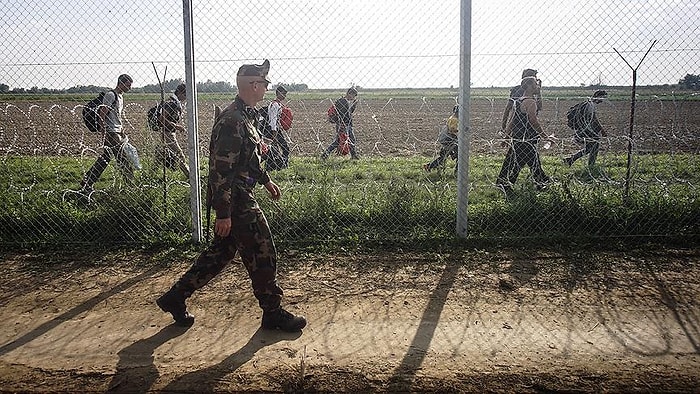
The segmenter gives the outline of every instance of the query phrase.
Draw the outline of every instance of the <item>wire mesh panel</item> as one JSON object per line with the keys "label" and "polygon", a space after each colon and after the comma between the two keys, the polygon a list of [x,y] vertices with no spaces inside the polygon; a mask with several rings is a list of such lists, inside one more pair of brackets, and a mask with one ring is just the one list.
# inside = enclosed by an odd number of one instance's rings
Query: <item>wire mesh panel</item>
{"label": "wire mesh panel", "polygon": [[[377,1],[330,2],[276,1],[198,1],[191,3],[198,114],[184,108],[179,125],[189,116],[197,117],[199,146],[189,147],[185,131],[174,135],[185,153],[199,148],[200,166],[206,184],[209,139],[216,107],[225,108],[237,93],[235,73],[241,65],[271,60],[269,92],[259,106],[266,109],[279,85],[288,90],[284,102],[293,112],[292,127],[266,140],[271,149],[288,146],[288,166],[269,170],[283,191],[283,200],[273,204],[260,188],[259,199],[278,238],[290,241],[426,239],[454,236],[457,200],[456,171],[468,171],[468,236],[475,237],[670,235],[697,234],[700,207],[696,197],[698,181],[700,11],[693,1],[608,1],[593,3],[550,1],[472,1],[471,35],[460,38],[460,1]],[[163,160],[163,133],[148,127],[146,112],[162,100],[168,101],[185,76],[183,5],[165,1],[140,2],[62,1],[22,2],[11,0],[2,9],[0,80],[0,182],[3,204],[1,242],[148,242],[165,238],[186,239],[191,232],[189,180],[174,158]],[[89,132],[83,123],[82,108],[99,93],[116,88],[120,74],[132,76],[131,90],[123,92],[122,132],[138,151],[140,169],[126,167],[136,175],[125,178],[115,152],[91,189],[85,190],[82,182],[104,150],[105,134]],[[529,143],[548,181],[538,182],[508,128],[514,112],[503,113],[526,68],[535,70],[542,87],[532,95],[539,103],[536,115],[543,137]],[[460,105],[460,53],[470,54],[469,124],[457,129],[470,140],[469,169],[456,169],[454,146],[446,144],[447,120]],[[340,134],[328,117],[328,109],[352,87],[358,92],[353,115],[353,155],[331,147]],[[592,137],[568,127],[567,111],[579,102],[590,102],[602,130]],[[499,175],[510,150],[516,153],[517,165],[504,183]],[[603,100],[590,100],[596,91],[607,92]]]}
{"label": "wire mesh panel", "polygon": [[[2,163],[0,169],[6,209],[3,215],[3,241],[24,243],[45,242],[72,242],[111,243],[138,242],[176,235],[181,238],[190,226],[187,205],[187,179],[156,162],[154,152],[161,143],[160,134],[147,128],[146,111],[161,99],[153,62],[163,78],[168,65],[167,78],[184,80],[182,54],[182,8],[163,2],[157,3],[84,1],[76,2],[27,2],[11,1],[3,4],[2,17],[3,60],[1,73],[3,85],[0,108]],[[104,156],[110,162],[90,189],[82,189],[83,179],[105,151],[106,134],[90,132],[84,124],[82,114],[86,103],[101,93],[117,88],[118,78],[122,73],[133,77],[132,89],[122,94],[121,118],[123,138],[138,150],[139,164],[117,159],[124,145]],[[169,97],[175,86],[171,83],[165,86],[165,99]],[[135,178],[122,175],[135,173]]]}

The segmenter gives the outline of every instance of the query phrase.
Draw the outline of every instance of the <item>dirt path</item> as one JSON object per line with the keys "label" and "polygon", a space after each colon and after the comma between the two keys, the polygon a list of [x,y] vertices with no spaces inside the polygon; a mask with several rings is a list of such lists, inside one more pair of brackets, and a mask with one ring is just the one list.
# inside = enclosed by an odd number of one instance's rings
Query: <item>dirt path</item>
{"label": "dirt path", "polygon": [[651,391],[700,392],[700,254],[697,249],[649,250],[566,253],[562,251],[525,250],[513,252],[353,254],[319,257],[293,253],[281,256],[280,280],[288,309],[306,315],[310,323],[301,335],[259,331],[260,315],[241,266],[234,264],[188,302],[197,322],[189,330],[172,327],[170,317],[158,310],[153,301],[188,267],[190,255],[167,265],[153,263],[171,259],[166,254],[148,255],[136,251],[89,256],[72,254],[4,255],[0,301],[0,391],[158,392],[251,391],[469,391],[473,392],[620,391]]}

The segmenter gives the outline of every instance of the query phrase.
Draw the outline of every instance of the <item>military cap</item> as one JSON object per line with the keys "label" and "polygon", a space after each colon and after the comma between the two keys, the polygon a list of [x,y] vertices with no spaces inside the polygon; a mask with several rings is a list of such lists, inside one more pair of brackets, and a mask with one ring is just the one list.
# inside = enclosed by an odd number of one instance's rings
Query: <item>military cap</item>
{"label": "military cap", "polygon": [[266,78],[270,68],[270,62],[266,59],[263,63],[259,65],[253,64],[245,64],[240,67],[237,73],[237,76],[256,76],[264,78],[269,84],[271,82]]}

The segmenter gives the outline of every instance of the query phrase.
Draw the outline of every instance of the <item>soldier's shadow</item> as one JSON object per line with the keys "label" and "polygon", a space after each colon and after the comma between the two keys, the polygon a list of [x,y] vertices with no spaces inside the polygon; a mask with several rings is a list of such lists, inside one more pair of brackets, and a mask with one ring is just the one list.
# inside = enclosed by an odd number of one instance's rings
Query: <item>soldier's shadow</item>
{"label": "soldier's shadow", "polygon": [[271,331],[258,328],[257,330],[243,347],[223,360],[219,363],[206,368],[188,373],[178,378],[174,379],[165,387],[160,391],[165,392],[213,392],[218,381],[252,359],[256,352],[265,347],[284,340],[296,340],[301,336],[302,332],[290,333],[286,333],[279,331]]}
{"label": "soldier's shadow", "polygon": [[108,387],[108,392],[147,393],[160,374],[154,364],[154,350],[169,340],[177,337],[186,332],[188,328],[179,327],[173,324],[165,327],[155,334],[150,337],[139,340],[118,352],[119,359],[116,373]]}

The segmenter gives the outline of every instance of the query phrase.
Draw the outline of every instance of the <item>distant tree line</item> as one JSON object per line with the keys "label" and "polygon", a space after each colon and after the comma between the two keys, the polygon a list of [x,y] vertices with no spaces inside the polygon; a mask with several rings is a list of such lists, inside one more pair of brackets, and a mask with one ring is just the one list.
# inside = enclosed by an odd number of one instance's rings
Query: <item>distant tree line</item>
{"label": "distant tree line", "polygon": [[[0,83],[0,94],[60,94],[64,93],[71,94],[98,93],[110,89],[109,87],[105,87],[93,85],[78,85],[65,89],[58,89],[40,88],[35,86],[28,89],[22,88],[17,88],[11,89],[10,86],[4,83]],[[197,83],[197,91],[211,93],[237,93],[237,88],[233,83],[222,81],[215,82],[209,80]],[[308,84],[290,83],[280,83],[271,87],[273,91],[277,85],[283,85],[289,91],[294,91],[299,92],[308,90]],[[138,93],[160,93],[161,89],[158,84],[150,84],[139,88],[133,88],[131,92]],[[163,88],[165,93],[173,92],[178,85],[184,82],[182,79],[172,79],[163,82]]]}
{"label": "distant tree line", "polygon": [[[173,92],[179,84],[184,82],[180,79],[171,79],[173,80],[163,81],[163,89],[165,93]],[[140,89],[145,93],[160,93],[160,86],[157,84],[151,84],[149,85],[145,85]]]}
{"label": "distant tree line", "polygon": [[[237,92],[237,88],[229,82],[221,81],[215,82],[208,80],[205,82],[197,82],[197,91],[200,92],[227,93],[233,93]],[[164,93],[173,92],[179,84],[184,83],[183,79],[174,79],[163,82]],[[149,84],[139,89],[145,93],[160,93],[160,86],[157,84]]]}
{"label": "distant tree line", "polygon": [[679,80],[679,85],[684,88],[692,90],[700,90],[700,75],[687,74],[685,77]]}
{"label": "distant tree line", "polygon": [[[29,89],[21,88],[17,88],[11,89],[10,86],[4,83],[0,83],[0,94],[61,94],[65,93],[70,94],[97,93],[111,89],[111,87],[106,87],[91,85],[78,85],[65,89],[54,89],[33,87]],[[229,82],[219,81],[220,82],[207,81],[197,83],[197,91],[202,92],[233,93],[237,92],[237,88]],[[130,92],[139,93],[160,93],[160,86],[157,84],[150,84],[139,88],[133,88]],[[180,79],[171,79],[163,82],[163,88],[165,93],[173,92],[177,86],[184,82]]]}
{"label": "distant tree line", "polygon": [[308,86],[307,84],[297,83],[289,83],[281,82],[271,87],[272,90],[276,89],[277,86],[281,85],[285,87],[289,92],[302,92],[308,90]]}
{"label": "distant tree line", "polygon": [[57,89],[41,88],[35,86],[28,89],[22,88],[18,88],[10,89],[9,85],[0,82],[0,94],[43,94],[58,93],[62,93],[66,90],[61,89]]}

